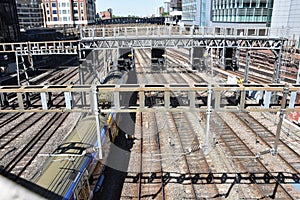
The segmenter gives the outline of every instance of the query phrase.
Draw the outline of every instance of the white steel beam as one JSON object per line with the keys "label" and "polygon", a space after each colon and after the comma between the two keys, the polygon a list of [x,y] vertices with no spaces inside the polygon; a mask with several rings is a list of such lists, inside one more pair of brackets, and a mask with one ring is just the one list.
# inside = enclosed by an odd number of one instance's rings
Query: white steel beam
{"label": "white steel beam", "polygon": [[[181,112],[189,111],[194,112],[206,112],[207,106],[205,102],[208,97],[209,86],[196,84],[186,85],[138,85],[123,84],[119,85],[96,85],[100,95],[101,92],[108,94],[110,93],[114,96],[112,104],[114,108],[104,107],[103,109],[101,104],[97,105],[102,112],[153,112],[158,111]],[[86,99],[92,99],[92,87],[88,85],[83,86],[77,85],[68,85],[50,86],[0,86],[0,93],[4,96],[18,97],[18,105],[14,104],[14,99],[7,99],[7,105],[0,108],[0,112],[86,112],[90,112],[92,109],[90,104],[84,105],[77,105],[73,103],[81,97],[80,94],[83,93]],[[246,111],[252,112],[280,111],[280,102],[270,104],[271,94],[282,93],[285,85],[276,85],[272,84],[266,85],[261,85],[246,84],[242,85],[215,85],[211,87],[211,91],[214,95],[215,102],[211,111],[225,112]],[[131,92],[133,91],[138,92],[140,102],[133,106],[124,108],[124,98],[120,98],[121,92]],[[145,104],[145,95],[153,94],[154,99],[157,92],[164,92],[163,98],[164,106],[156,105],[148,108]],[[170,97],[180,99],[180,95],[183,91],[188,93],[190,100],[190,104],[177,107],[170,107]],[[251,99],[248,99],[244,94],[249,91],[256,91],[258,94],[264,92],[263,105]],[[30,93],[35,94],[39,94],[40,100],[36,104],[20,97]],[[290,102],[285,106],[286,112],[295,111],[300,111],[300,108]],[[295,92],[300,90],[299,84],[288,87],[288,99]],[[51,100],[57,98],[62,99],[61,103],[54,103],[57,101],[52,101],[53,106],[48,107],[47,94],[51,94]],[[237,94],[241,94],[238,103],[232,103],[229,99],[237,99]],[[203,100],[202,104],[198,100],[196,104],[194,98],[199,98]],[[26,103],[26,108],[23,107]]]}

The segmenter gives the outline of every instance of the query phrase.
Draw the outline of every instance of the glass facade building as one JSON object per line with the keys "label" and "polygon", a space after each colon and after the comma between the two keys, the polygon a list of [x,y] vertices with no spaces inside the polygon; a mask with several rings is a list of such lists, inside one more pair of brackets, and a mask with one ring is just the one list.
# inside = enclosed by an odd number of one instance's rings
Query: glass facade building
{"label": "glass facade building", "polygon": [[[300,1],[298,0],[276,0],[274,3],[272,19],[271,28],[271,34],[277,35],[281,35],[288,38],[297,40],[298,42],[300,41]],[[298,48],[300,47],[300,43],[299,43],[298,44]]]}
{"label": "glass facade building", "polygon": [[224,22],[229,23],[262,23],[269,27],[271,23],[273,4],[274,0],[212,0],[211,11],[211,21],[220,23]]}
{"label": "glass facade building", "polygon": [[210,18],[210,2],[205,0],[182,0],[182,21],[187,25],[206,26],[210,25],[209,24]]}
{"label": "glass facade building", "polygon": [[183,0],[182,3],[182,17],[184,20],[191,21],[196,21],[197,9],[198,11],[197,6],[197,0]]}

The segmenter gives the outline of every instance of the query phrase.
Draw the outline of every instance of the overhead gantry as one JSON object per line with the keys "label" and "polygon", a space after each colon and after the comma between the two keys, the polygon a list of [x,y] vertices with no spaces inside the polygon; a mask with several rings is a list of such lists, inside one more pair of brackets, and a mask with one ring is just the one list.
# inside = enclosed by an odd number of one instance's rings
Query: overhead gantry
{"label": "overhead gantry", "polygon": [[[189,84],[143,85],[130,84],[112,85],[67,85],[25,86],[0,86],[0,112],[4,113],[27,112],[91,112],[95,105],[100,112],[107,113],[112,112],[154,112],[158,111],[177,112],[182,112],[186,111],[195,112],[206,112],[208,108],[215,112],[238,112],[242,111],[251,112],[263,112],[267,111],[276,112],[281,111],[283,108],[285,112],[296,111],[300,111],[300,107],[295,104],[295,96],[300,89],[300,85],[287,86],[279,84],[265,84],[217,85],[197,84],[187,85]],[[125,93],[138,94],[138,103],[132,106],[122,105],[121,98]],[[100,101],[100,93],[107,93],[111,94],[111,99],[110,106],[104,106]],[[84,94],[85,98],[89,100],[86,104],[76,102],[76,98],[80,98],[81,94]],[[281,100],[277,102],[271,102],[271,95],[274,94],[281,96]],[[153,104],[148,99],[159,99],[161,103]],[[211,98],[211,103],[207,103],[209,98]],[[61,101],[54,101],[57,97]],[[286,101],[282,101],[285,95]],[[94,100],[93,94],[97,98]]]}
{"label": "overhead gantry", "polygon": [[[80,40],[64,41],[30,42],[14,43],[0,43],[0,53],[9,53],[14,52],[18,56],[25,56],[32,57],[32,55],[78,55],[81,66],[80,69],[85,68],[81,64],[89,58],[86,57],[94,50],[99,50],[104,51],[105,56],[107,50],[124,49],[131,49],[131,52],[139,48],[163,49],[170,48],[185,48],[190,49],[190,64],[192,69],[200,62],[198,61],[204,58],[204,51],[210,51],[214,50],[216,55],[218,55],[221,67],[227,68],[227,65],[234,65],[233,68],[237,68],[236,60],[241,49],[254,50],[269,49],[276,53],[276,70],[273,83],[279,83],[280,78],[279,70],[281,63],[281,56],[283,47],[288,46],[293,46],[292,41],[285,38],[281,30],[275,30],[268,28],[242,28],[210,27],[189,28],[185,27],[159,26],[148,26],[144,27],[125,27],[103,28],[82,28],[80,31]],[[108,67],[113,60],[108,60],[102,67]],[[116,64],[118,58],[112,58]]]}

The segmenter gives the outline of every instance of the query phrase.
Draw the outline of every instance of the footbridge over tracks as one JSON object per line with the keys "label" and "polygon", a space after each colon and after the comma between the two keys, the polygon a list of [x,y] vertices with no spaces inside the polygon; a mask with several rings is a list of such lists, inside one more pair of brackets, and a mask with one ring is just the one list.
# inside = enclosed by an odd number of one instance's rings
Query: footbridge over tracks
{"label": "footbridge over tracks", "polygon": [[[220,60],[220,65],[226,69],[226,67],[236,69],[236,60],[240,49],[247,49],[247,51],[263,49],[269,49],[275,52],[277,65],[274,82],[278,83],[282,51],[284,47],[296,46],[290,43],[294,42],[284,37],[284,31],[267,28],[246,28],[204,27],[195,28],[187,27],[161,26],[147,26],[145,27],[125,27],[103,28],[88,27],[80,29],[80,40],[70,41],[56,41],[34,42],[8,43],[0,43],[0,53],[14,53],[18,56],[28,56],[30,63],[33,63],[32,55],[77,55],[81,64],[87,60],[87,56],[94,50],[101,50],[130,49],[134,53],[134,49],[143,48],[159,49],[174,48],[186,48],[190,49],[190,62],[191,68],[195,69],[199,68],[199,63],[203,58],[203,53],[198,52],[213,50]],[[108,65],[106,62],[104,67]],[[81,66],[80,69],[85,68]]]}
{"label": "footbridge over tracks", "polygon": [[149,27],[125,27],[103,28],[82,28],[80,31],[80,39],[68,41],[67,40],[57,41],[31,42],[7,43],[0,43],[0,53],[16,52],[21,55],[26,55],[30,53],[34,55],[71,54],[75,54],[82,50],[129,48],[149,48],[162,47],[169,48],[182,47],[186,48],[193,47],[218,48],[230,47],[252,49],[280,49],[287,44],[288,40],[284,36],[281,30],[271,31],[271,28],[229,28],[207,27],[193,28],[166,26],[153,26]]}
{"label": "footbridge over tracks", "polygon": [[149,48],[162,47],[169,48],[182,47],[184,48],[195,47],[218,48],[231,47],[253,49],[280,49],[285,43],[287,41],[284,37],[281,31],[271,34],[271,28],[229,28],[207,27],[194,28],[165,26],[154,26],[152,27],[131,27],[97,28],[82,28],[80,33],[81,39],[80,41],[81,49],[105,49],[125,47],[140,48]]}

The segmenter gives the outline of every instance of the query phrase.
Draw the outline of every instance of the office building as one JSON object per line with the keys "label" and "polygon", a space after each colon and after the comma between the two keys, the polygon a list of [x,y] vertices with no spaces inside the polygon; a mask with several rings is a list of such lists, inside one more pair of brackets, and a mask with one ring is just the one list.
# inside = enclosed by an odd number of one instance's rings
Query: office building
{"label": "office building", "polygon": [[0,0],[0,41],[3,42],[3,41],[7,42],[18,41],[20,37],[17,12],[16,6],[16,2],[13,0]]}
{"label": "office building", "polygon": [[42,0],[45,5],[46,18],[46,22],[48,27],[72,27],[86,25],[90,24],[94,24],[95,22],[96,11],[95,0]]}
{"label": "office building", "polygon": [[198,26],[208,26],[210,22],[210,14],[211,4],[209,1],[203,0],[182,0],[182,21],[184,25],[193,26],[193,25]]}
{"label": "office building", "polygon": [[226,0],[228,1],[220,0],[212,0],[211,9],[211,17],[212,25],[219,25],[228,26],[233,25],[240,26],[244,26],[245,23],[247,23],[247,26],[257,26],[270,27],[271,23],[273,4],[274,0]]}
{"label": "office building", "polygon": [[18,17],[20,29],[26,29],[40,27],[44,27],[44,22],[43,7],[42,0],[16,0],[16,2]]}
{"label": "office building", "polygon": [[164,13],[165,13],[169,14],[170,12],[170,1],[165,1],[163,5]]}
{"label": "office building", "polygon": [[272,34],[281,34],[286,37],[296,39],[294,40],[299,40],[300,38],[300,1],[298,0],[275,0],[273,10],[272,20],[271,24]]}

